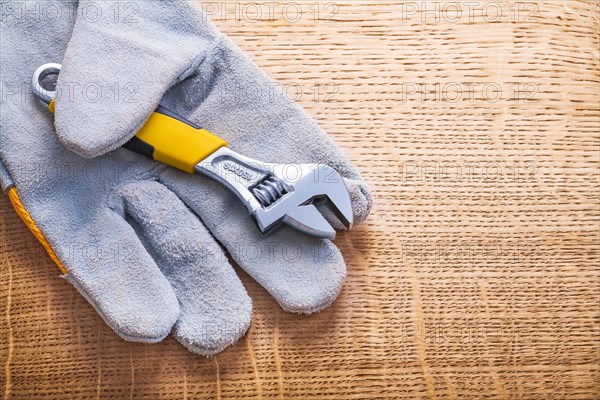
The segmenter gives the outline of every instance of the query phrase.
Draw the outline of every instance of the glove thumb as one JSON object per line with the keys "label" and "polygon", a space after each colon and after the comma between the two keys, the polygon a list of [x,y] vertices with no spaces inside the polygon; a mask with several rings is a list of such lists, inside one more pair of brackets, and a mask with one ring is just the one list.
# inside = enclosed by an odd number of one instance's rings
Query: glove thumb
{"label": "glove thumb", "polygon": [[205,52],[218,35],[218,31],[192,1],[146,1],[134,2],[81,0],[78,7],[74,31],[65,54],[57,88],[55,124],[59,139],[71,151],[88,158],[99,156],[123,145],[141,128],[150,114],[154,111],[163,95],[169,88],[184,78],[202,62]]}

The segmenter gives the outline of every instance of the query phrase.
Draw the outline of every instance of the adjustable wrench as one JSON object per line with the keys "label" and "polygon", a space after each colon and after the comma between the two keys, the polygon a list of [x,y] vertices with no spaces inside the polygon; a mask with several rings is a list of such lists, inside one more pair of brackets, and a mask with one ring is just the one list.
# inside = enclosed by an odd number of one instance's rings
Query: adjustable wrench
{"label": "adjustable wrench", "polygon": [[[347,229],[353,224],[353,212],[348,191],[340,174],[330,167],[322,164],[279,164],[262,162],[241,155],[229,149],[224,140],[197,126],[164,107],[159,106],[138,133],[123,147],[191,174],[197,172],[218,181],[229,189],[242,201],[261,232],[265,234],[284,223],[306,234],[320,238],[335,239],[335,230],[317,209],[316,204],[324,204]],[[34,93],[53,112],[57,90],[43,88],[43,82],[48,76],[60,74],[61,64],[49,63],[39,67],[33,74],[32,85]]]}

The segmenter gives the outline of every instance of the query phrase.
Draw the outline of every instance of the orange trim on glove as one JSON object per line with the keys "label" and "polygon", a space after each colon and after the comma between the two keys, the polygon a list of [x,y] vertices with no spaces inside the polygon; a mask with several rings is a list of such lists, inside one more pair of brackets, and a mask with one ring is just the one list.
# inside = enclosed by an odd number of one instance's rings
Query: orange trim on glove
{"label": "orange trim on glove", "polygon": [[67,270],[57,257],[51,246],[28,212],[23,205],[19,196],[15,188],[11,187],[8,191],[8,197],[16,212],[28,228],[45,249],[50,257],[62,272],[63,274],[67,274]]}

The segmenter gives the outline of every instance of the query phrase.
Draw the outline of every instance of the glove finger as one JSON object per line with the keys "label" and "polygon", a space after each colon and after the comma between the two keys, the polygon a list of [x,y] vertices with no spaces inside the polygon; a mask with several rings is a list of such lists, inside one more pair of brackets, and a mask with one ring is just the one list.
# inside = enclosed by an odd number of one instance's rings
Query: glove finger
{"label": "glove finger", "polygon": [[175,193],[193,210],[197,213],[211,232],[227,250],[235,261],[276,299],[283,309],[293,312],[307,314],[319,311],[328,306],[336,299],[344,283],[346,268],[338,248],[329,241],[312,238],[285,227],[267,237],[263,237],[240,202],[216,183],[205,179],[191,179],[177,171],[167,169],[161,177],[161,182]]}
{"label": "glove finger", "polygon": [[79,155],[90,158],[103,154],[120,146],[130,139],[155,109],[164,93],[191,69],[203,59],[204,51],[218,34],[212,23],[204,19],[194,3],[186,1],[143,1],[137,2],[80,0],[74,29],[65,54],[57,87],[63,91],[56,101],[56,116],[55,123],[58,136],[65,146]]}
{"label": "glove finger", "polygon": [[[81,228],[78,223],[64,224],[64,216],[69,212],[38,219],[55,228],[48,228],[48,238],[53,238],[58,243],[50,243],[68,272],[65,276],[96,309],[106,322],[118,335],[127,340],[152,343],[160,341],[168,335],[179,314],[177,299],[170,285],[142,244],[129,224],[119,215],[112,210],[105,208],[92,212],[83,208],[75,211],[82,214],[75,218],[88,223]],[[52,225],[53,220],[61,222]]]}
{"label": "glove finger", "polygon": [[193,352],[205,355],[215,354],[237,341],[248,329],[251,319],[251,301],[244,287],[219,246],[206,228],[175,194],[159,183],[154,181],[131,183],[119,191],[124,201],[126,214],[130,216],[132,224],[171,284],[179,300],[181,312],[173,331],[175,338]]}

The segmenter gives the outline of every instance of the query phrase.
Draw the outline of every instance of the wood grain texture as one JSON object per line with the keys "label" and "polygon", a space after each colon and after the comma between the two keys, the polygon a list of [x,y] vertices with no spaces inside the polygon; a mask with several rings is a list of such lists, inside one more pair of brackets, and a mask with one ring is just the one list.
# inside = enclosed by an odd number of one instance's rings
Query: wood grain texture
{"label": "wood grain texture", "polygon": [[[254,322],[246,337],[220,355],[207,359],[191,354],[171,338],[158,345],[131,344],[118,338],[73,287],[58,277],[58,271],[11,209],[4,196],[0,201],[0,364],[0,388],[6,399],[104,398],[108,399],[297,398],[316,399],[369,398],[509,399],[600,398],[599,191],[600,138],[599,1],[569,1],[525,2],[421,2],[367,1],[281,3],[273,7],[261,3],[261,16],[245,2],[211,3],[214,22],[247,52],[312,114],[358,167],[375,191],[375,207],[366,224],[336,240],[348,264],[348,279],[339,299],[327,311],[308,317],[284,313],[263,289],[240,271],[254,302]],[[298,4],[303,12],[300,18],[293,12]]]}

